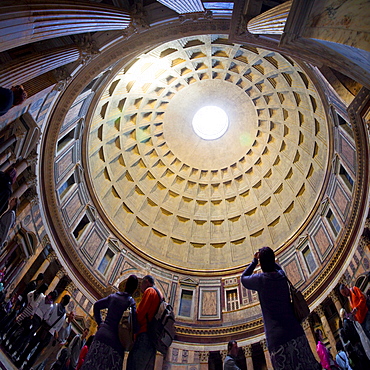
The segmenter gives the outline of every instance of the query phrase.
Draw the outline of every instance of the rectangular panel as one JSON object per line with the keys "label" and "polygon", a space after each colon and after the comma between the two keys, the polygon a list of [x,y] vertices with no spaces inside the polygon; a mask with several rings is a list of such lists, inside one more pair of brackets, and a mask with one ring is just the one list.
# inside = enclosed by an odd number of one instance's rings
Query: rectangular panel
{"label": "rectangular panel", "polygon": [[221,319],[220,300],[220,287],[200,287],[199,294],[200,294],[199,305],[199,311],[198,309],[199,316],[199,320],[217,320]]}
{"label": "rectangular panel", "polygon": [[312,235],[312,239],[313,243],[317,250],[322,260],[325,258],[325,257],[329,252],[333,244],[329,234],[322,223],[321,224],[321,221],[316,230],[313,231]]}

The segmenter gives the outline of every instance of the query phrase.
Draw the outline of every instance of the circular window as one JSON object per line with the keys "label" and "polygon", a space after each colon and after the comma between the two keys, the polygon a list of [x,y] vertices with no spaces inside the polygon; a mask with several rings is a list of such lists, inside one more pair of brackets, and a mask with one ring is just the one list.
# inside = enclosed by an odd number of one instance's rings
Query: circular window
{"label": "circular window", "polygon": [[224,135],[228,128],[229,122],[228,117],[224,110],[216,106],[204,106],[196,112],[193,118],[192,124],[194,130],[197,135],[203,139],[208,140],[214,140],[219,138]]}

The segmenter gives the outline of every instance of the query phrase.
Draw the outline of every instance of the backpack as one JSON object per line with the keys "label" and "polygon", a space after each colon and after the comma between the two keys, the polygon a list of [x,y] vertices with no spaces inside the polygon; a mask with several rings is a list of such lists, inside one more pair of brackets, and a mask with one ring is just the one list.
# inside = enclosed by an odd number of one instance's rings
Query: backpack
{"label": "backpack", "polygon": [[148,334],[156,350],[165,355],[173,341],[175,334],[175,329],[174,325],[175,321],[175,317],[172,306],[163,299],[165,298],[161,298],[159,291],[154,287],[160,299],[160,303],[156,313],[152,320],[148,324]]}
{"label": "backpack", "polygon": [[119,339],[123,348],[125,351],[129,351],[132,349],[134,341],[134,322],[132,306],[129,306],[123,313],[120,320],[118,327],[118,333]]}

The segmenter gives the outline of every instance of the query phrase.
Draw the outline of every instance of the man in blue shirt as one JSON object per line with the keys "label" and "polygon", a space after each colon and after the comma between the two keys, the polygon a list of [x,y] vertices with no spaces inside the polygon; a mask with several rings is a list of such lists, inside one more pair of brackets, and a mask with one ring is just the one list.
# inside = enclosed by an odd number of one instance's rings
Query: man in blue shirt
{"label": "man in blue shirt", "polygon": [[238,346],[236,341],[235,340],[231,340],[228,344],[228,353],[224,361],[223,368],[225,370],[240,370],[240,369],[236,364],[236,358],[238,354]]}

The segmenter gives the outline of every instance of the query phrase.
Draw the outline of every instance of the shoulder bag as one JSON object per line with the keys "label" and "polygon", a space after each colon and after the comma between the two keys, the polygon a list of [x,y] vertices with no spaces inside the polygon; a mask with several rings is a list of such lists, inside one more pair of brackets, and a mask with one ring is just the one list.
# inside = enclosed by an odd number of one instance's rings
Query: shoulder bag
{"label": "shoulder bag", "polygon": [[132,349],[134,341],[134,327],[133,308],[131,304],[123,313],[119,322],[118,329],[118,334],[120,342],[122,346],[125,351],[129,351]]}
{"label": "shoulder bag", "polygon": [[302,292],[295,288],[288,278],[286,277],[289,287],[292,305],[294,314],[300,324],[310,313],[310,310],[308,305],[302,293]]}

